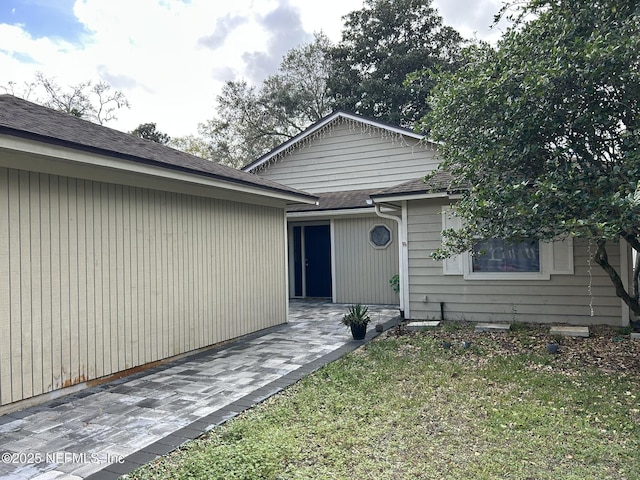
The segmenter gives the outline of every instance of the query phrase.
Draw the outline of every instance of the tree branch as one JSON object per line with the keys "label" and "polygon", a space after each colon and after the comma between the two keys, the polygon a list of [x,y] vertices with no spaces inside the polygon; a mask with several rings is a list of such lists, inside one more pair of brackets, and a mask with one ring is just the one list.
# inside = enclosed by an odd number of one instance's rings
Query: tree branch
{"label": "tree branch", "polygon": [[614,285],[616,291],[616,295],[622,299],[636,315],[640,315],[640,304],[637,297],[635,298],[629,295],[625,288],[621,278],[615,269],[610,264],[608,260],[608,255],[606,251],[606,240],[601,239],[597,241],[598,247],[595,256],[595,260],[605,271],[609,276]]}

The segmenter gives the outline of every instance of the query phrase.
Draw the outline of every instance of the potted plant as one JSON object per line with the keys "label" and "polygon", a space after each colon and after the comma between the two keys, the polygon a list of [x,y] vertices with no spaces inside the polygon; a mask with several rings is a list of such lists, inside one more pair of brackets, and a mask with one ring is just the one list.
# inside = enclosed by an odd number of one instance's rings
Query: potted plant
{"label": "potted plant", "polygon": [[370,321],[370,317],[368,314],[368,307],[360,304],[349,306],[348,313],[344,315],[342,321],[344,325],[350,327],[352,334],[354,340],[363,340],[366,334],[367,326]]}

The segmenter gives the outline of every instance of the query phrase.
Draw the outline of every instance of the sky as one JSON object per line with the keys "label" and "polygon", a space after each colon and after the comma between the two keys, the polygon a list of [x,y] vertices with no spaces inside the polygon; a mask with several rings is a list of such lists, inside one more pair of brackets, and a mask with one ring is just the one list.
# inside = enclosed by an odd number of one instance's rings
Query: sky
{"label": "sky", "polygon": [[[243,79],[258,86],[264,78],[276,72],[283,56],[287,51],[313,39],[313,33],[323,31],[334,43],[340,40],[344,15],[363,8],[363,0],[0,0],[0,93],[13,81],[16,91],[23,94],[25,82],[32,82],[38,71],[61,86],[76,85],[87,80],[107,82],[126,96],[132,107],[118,110],[117,119],[106,125],[122,131],[131,131],[142,123],[155,122],[159,130],[172,136],[197,134],[197,124],[212,118],[215,112],[215,99],[225,81]],[[496,41],[501,29],[490,29],[495,14],[501,6],[502,0],[434,0],[433,4],[438,10],[446,25],[454,27],[465,37]]]}

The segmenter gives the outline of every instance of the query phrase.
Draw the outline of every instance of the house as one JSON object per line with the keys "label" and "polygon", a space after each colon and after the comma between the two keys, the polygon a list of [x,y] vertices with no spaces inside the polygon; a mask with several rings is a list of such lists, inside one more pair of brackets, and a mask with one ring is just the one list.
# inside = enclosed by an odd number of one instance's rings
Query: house
{"label": "house", "polygon": [[144,140],[9,96],[0,94],[0,413],[54,396],[287,321],[286,205],[315,204],[315,196]]}
{"label": "house", "polygon": [[[628,325],[629,309],[617,296],[609,278],[593,259],[596,247],[583,240],[566,239],[548,243],[531,242],[509,249],[500,240],[490,239],[481,244],[485,255],[473,256],[468,253],[443,261],[434,261],[430,256],[442,243],[441,231],[455,227],[459,219],[451,214],[451,207],[461,193],[454,180],[442,172],[425,184],[424,176],[438,167],[437,146],[417,133],[339,110],[322,119],[294,138],[243,168],[261,177],[314,193],[321,199],[318,206],[297,206],[288,210],[290,297],[324,296],[341,303],[399,303],[406,319],[451,319],[481,321]],[[630,247],[625,243],[609,253],[611,264],[619,269],[625,283],[630,281]],[[389,288],[389,277],[399,273],[400,294],[398,299]]]}
{"label": "house", "polygon": [[345,112],[337,111],[314,124],[301,134],[248,165],[243,170],[317,195],[320,200],[317,206],[300,206],[288,209],[290,295],[295,298],[326,297],[338,303],[396,304],[401,300],[388,283],[403,267],[399,254],[400,235],[398,218],[391,216],[379,216],[369,199],[371,194],[420,177],[437,166],[434,146],[412,131],[371,120]]}

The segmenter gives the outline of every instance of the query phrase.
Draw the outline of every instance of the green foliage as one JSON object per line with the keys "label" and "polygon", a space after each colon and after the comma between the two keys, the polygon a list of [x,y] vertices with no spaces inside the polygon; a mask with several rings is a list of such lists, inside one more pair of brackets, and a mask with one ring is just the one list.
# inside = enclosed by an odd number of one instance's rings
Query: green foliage
{"label": "green foliage", "polygon": [[342,323],[347,326],[356,325],[367,325],[370,321],[370,317],[368,314],[368,307],[360,304],[349,306],[348,313],[343,316]]}
{"label": "green foliage", "polygon": [[[294,479],[325,478],[382,480],[401,479],[517,479],[640,479],[640,414],[638,407],[639,374],[632,369],[605,375],[599,368],[583,365],[588,347],[576,359],[576,365],[560,365],[564,356],[534,355],[518,347],[515,351],[499,347],[515,337],[511,334],[473,338],[475,343],[482,344],[482,350],[443,349],[433,333],[384,338],[334,362],[248,412],[209,432],[205,437],[128,475],[132,479]],[[460,335],[470,335],[470,327]]]}
{"label": "green foliage", "polygon": [[130,132],[131,134],[143,139],[151,141],[162,144],[166,144],[170,142],[171,138],[166,134],[157,130],[156,123],[148,123],[140,124],[137,128]]}
{"label": "green foliage", "polygon": [[399,274],[394,275],[390,278],[389,283],[393,291],[398,294],[400,290],[400,280]]}
{"label": "green foliage", "polygon": [[341,44],[334,46],[324,34],[316,34],[314,41],[288,52],[275,75],[268,77],[261,85],[253,86],[244,80],[226,82],[216,101],[216,116],[199,125],[200,143],[188,137],[175,141],[186,152],[195,144],[200,155],[236,167],[246,165],[299,133],[337,108],[385,120],[394,124],[410,127],[429,110],[424,101],[435,82],[431,73],[438,71],[449,71],[455,68],[462,39],[456,31],[443,25],[430,0],[366,0],[364,8],[346,15]]}
{"label": "green foliage", "polygon": [[[433,0],[365,0],[363,9],[352,12],[346,16],[341,41],[331,52],[333,67],[329,81],[329,85],[338,107],[364,115],[381,119],[394,124],[411,127],[429,110],[424,101],[434,83],[430,73],[439,70],[449,71],[454,68],[462,39],[454,29],[442,25],[442,19],[431,5]],[[415,72],[421,72],[413,75],[407,82],[407,75]]]}
{"label": "green foliage", "polygon": [[317,34],[313,42],[289,51],[284,58],[277,73],[269,77],[258,87],[251,86],[245,81],[227,81],[217,99],[217,116],[199,125],[199,134],[209,146],[210,151],[208,156],[230,166],[239,167],[249,163],[299,133],[313,123],[332,111],[333,103],[328,94],[327,83],[329,63],[326,53],[330,46],[329,38],[322,34]]}
{"label": "green foliage", "polygon": [[172,137],[168,144],[171,147],[202,158],[213,161],[216,161],[214,149],[213,150],[212,145],[203,138],[195,135],[186,135],[188,136],[176,137]]}
{"label": "green foliage", "polygon": [[434,139],[442,142],[443,170],[449,172],[468,187],[455,210],[466,221],[463,230],[446,232],[447,240],[444,249],[435,254],[438,258],[469,249],[477,238],[501,238],[517,242],[526,239],[548,240],[567,235],[594,239],[597,246],[596,260],[609,274],[618,294],[639,315],[638,282],[640,273],[636,267],[633,291],[627,293],[617,272],[608,264],[606,243],[623,238],[640,251],[640,140],[638,113],[640,109],[640,20],[637,3],[624,0],[605,0],[583,3],[567,0],[532,0],[520,7],[514,26],[507,31],[495,48],[481,42],[464,50],[464,67],[454,73],[442,73],[430,101],[433,112],[424,119],[424,129],[429,128]]}
{"label": "green foliage", "polygon": [[630,325],[626,327],[618,327],[616,330],[617,333],[621,335],[627,335],[631,334],[634,330],[634,329],[633,325]]}

